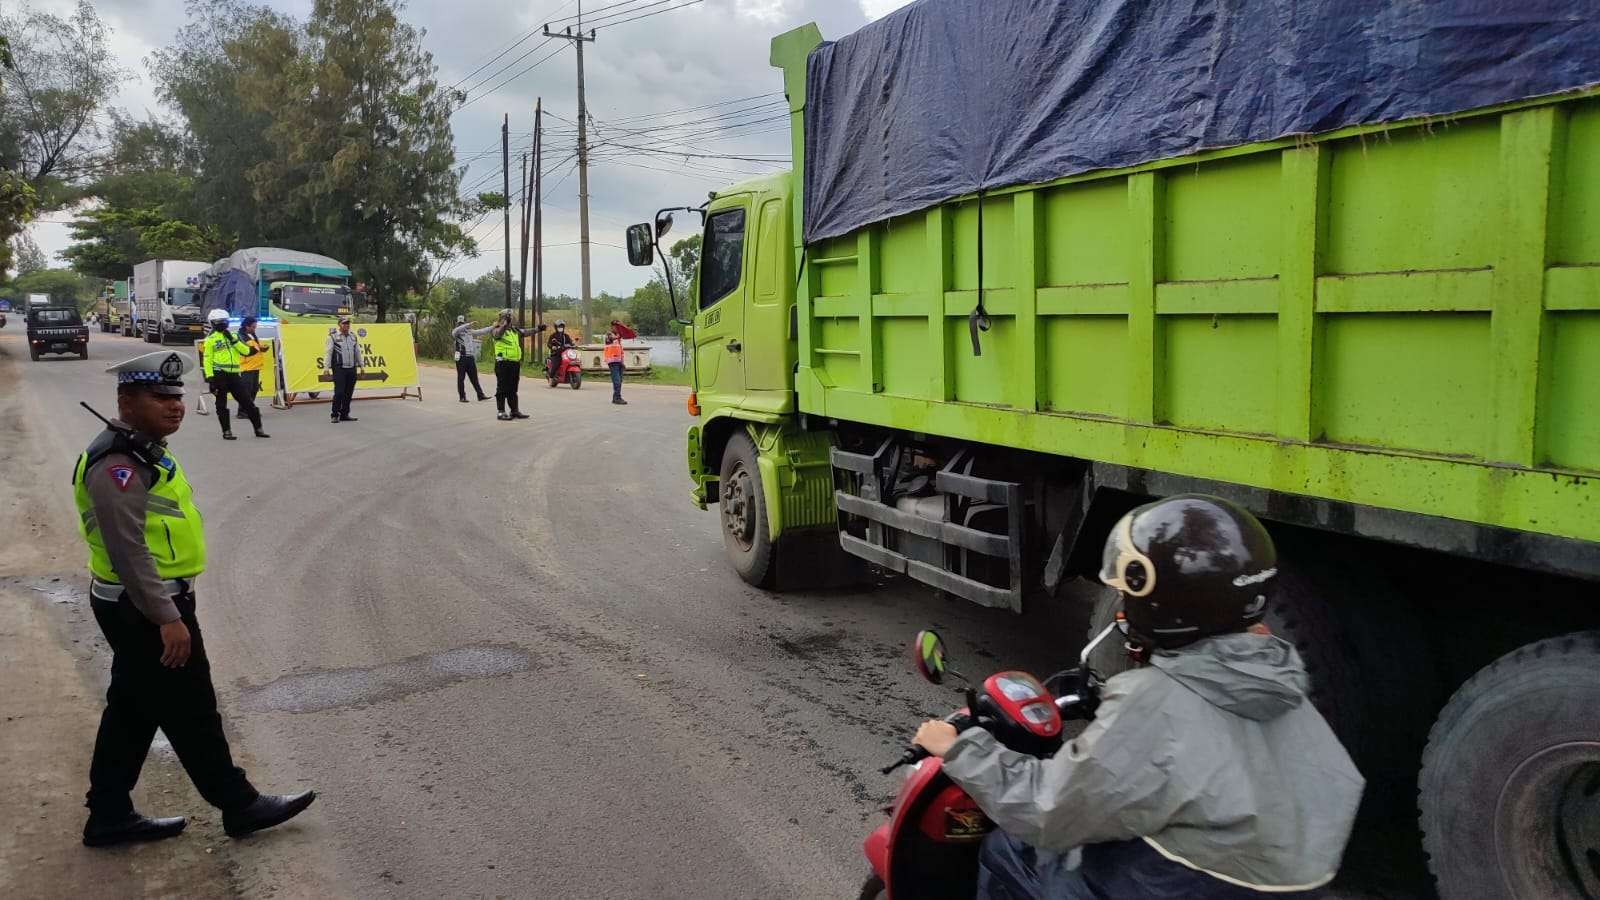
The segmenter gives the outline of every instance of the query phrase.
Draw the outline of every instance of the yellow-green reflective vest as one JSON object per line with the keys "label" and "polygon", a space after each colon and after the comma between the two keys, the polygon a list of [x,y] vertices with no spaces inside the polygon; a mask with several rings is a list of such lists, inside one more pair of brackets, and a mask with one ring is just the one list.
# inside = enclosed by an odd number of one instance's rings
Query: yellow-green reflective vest
{"label": "yellow-green reflective vest", "polygon": [[[204,570],[206,559],[202,517],[193,502],[191,488],[175,458],[168,452],[153,469],[157,476],[148,489],[144,536],[146,546],[162,579],[193,578]],[[89,548],[89,569],[95,577],[108,582],[121,583],[112,567],[84,481],[88,468],[110,452],[125,452],[136,461],[140,458],[110,432],[105,432],[78,459],[73,475],[74,497],[79,517],[77,529]],[[150,468],[137,463],[132,477],[144,477]]]}
{"label": "yellow-green reflective vest", "polygon": [[240,369],[240,351],[234,345],[229,334],[219,331],[213,331],[203,341],[203,373],[208,380],[215,373],[238,373]]}
{"label": "yellow-green reflective vest", "polygon": [[522,352],[521,334],[513,327],[509,327],[494,340],[494,346],[496,359],[518,362],[522,361]]}

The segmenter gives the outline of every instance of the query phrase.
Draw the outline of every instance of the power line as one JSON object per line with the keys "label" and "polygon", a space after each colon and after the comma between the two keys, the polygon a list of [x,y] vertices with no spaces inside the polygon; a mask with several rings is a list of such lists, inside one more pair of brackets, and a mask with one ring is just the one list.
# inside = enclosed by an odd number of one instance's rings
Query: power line
{"label": "power line", "polygon": [[[471,72],[450,86],[452,90],[470,79],[476,74],[517,46],[538,33],[538,29],[534,29],[500,50]],[[553,9],[543,18],[560,11],[571,5],[576,0],[568,0],[559,6]]]}
{"label": "power line", "polygon": [[[631,3],[640,2],[640,0],[621,0],[621,2],[614,3],[610,5],[591,10],[588,14],[591,18],[598,13],[603,13],[621,6],[625,6]],[[546,27],[552,24],[562,22],[569,20],[582,19],[584,14],[580,12],[579,14],[551,19],[547,19],[545,23]]]}
{"label": "power line", "polygon": [[661,118],[688,113],[701,111],[722,106],[733,105],[763,98],[780,98],[784,95],[776,91],[770,93],[730,99],[694,107],[617,118],[609,121],[614,123],[629,122],[637,120]]}
{"label": "power line", "polygon": [[547,38],[542,43],[536,44],[518,57],[500,68],[490,75],[482,79],[472,87],[467,89],[465,93],[471,96],[485,85],[497,78],[506,71],[529,56],[537,52],[551,42]]}
{"label": "power line", "polygon": [[460,106],[455,109],[456,113],[480,99],[492,94],[546,62],[565,49],[565,44],[558,46],[549,54],[543,57],[519,72],[509,77],[493,88],[470,97]]}
{"label": "power line", "polygon": [[664,13],[682,9],[701,3],[704,0],[689,0],[680,5],[644,14],[631,18],[605,24],[598,27],[597,30],[637,21]]}

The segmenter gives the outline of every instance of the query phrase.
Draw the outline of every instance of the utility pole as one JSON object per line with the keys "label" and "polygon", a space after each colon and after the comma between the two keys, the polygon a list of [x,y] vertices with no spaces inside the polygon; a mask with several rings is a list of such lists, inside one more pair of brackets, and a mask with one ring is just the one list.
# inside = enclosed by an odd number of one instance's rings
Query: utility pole
{"label": "utility pole", "polygon": [[586,133],[587,112],[584,86],[583,43],[595,41],[594,30],[585,36],[582,29],[582,13],[580,0],[578,8],[576,33],[570,25],[563,33],[552,33],[546,24],[543,34],[548,38],[561,38],[574,42],[577,60],[577,98],[578,108],[577,131],[578,186],[579,192],[581,282],[581,296],[582,340],[587,340],[590,333],[591,282],[587,168],[588,156]]}
{"label": "utility pole", "polygon": [[504,223],[504,284],[505,308],[512,308],[510,275],[511,249],[509,203],[509,113],[503,117],[502,134]]}
{"label": "utility pole", "polygon": [[[542,210],[541,206],[542,168],[542,96],[536,102],[533,148],[534,159],[532,172],[533,176],[533,229],[532,227],[534,260],[533,273],[533,288],[535,319],[536,325],[543,326],[542,289]],[[543,342],[538,345],[542,354]]]}
{"label": "utility pole", "polygon": [[529,159],[528,153],[524,152],[522,156],[522,168],[519,180],[519,188],[521,195],[519,202],[520,248],[519,262],[520,270],[518,294],[518,329],[526,329],[526,305],[529,233],[528,210],[531,204],[531,198],[526,189]]}

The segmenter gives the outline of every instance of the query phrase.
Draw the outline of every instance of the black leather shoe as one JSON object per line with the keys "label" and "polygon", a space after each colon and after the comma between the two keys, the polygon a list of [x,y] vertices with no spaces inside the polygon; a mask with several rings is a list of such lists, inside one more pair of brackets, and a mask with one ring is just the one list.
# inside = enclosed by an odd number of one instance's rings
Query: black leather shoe
{"label": "black leather shoe", "polygon": [[124,818],[112,819],[91,815],[83,831],[83,845],[90,847],[103,847],[132,842],[161,840],[181,833],[187,825],[183,817],[153,818],[131,812]]}
{"label": "black leather shoe", "polygon": [[236,436],[230,431],[224,431],[222,434],[222,438],[225,440],[235,440]]}
{"label": "black leather shoe", "polygon": [[254,436],[258,438],[271,438],[270,434],[258,429],[254,432]]}
{"label": "black leather shoe", "polygon": [[459,402],[464,403],[469,403],[468,399],[464,396],[459,397]]}
{"label": "black leather shoe", "polygon": [[511,414],[511,418],[516,419],[527,419],[531,417],[527,414],[525,414],[518,412],[514,412]]}
{"label": "black leather shoe", "polygon": [[345,422],[351,422],[358,421],[357,417],[349,416],[341,416],[338,421]]}
{"label": "black leather shoe", "polygon": [[224,830],[229,837],[238,838],[278,825],[294,817],[311,805],[316,796],[314,790],[288,795],[274,795],[262,794],[253,802],[242,809],[229,813],[225,812],[223,818]]}

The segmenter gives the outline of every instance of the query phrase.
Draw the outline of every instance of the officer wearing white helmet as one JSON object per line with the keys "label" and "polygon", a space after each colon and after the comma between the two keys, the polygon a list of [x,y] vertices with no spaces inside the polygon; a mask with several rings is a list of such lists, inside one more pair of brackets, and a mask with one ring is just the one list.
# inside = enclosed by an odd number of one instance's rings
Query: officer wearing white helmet
{"label": "officer wearing white helmet", "polygon": [[195,581],[207,563],[203,524],[184,471],[165,443],[184,420],[183,376],[196,368],[192,357],[158,350],[107,369],[117,374],[117,415],[77,459],[72,478],[80,534],[89,550],[91,608],[113,654],[109,687],[90,768],[84,845],[101,846],[171,837],[184,830],[184,818],[149,818],[135,812],[130,795],[157,729],[163,732],[204,800],[221,810],[224,831],[235,838],[282,823],[312,804],[314,792],[283,796],[260,794],[233,760],[218,711],[205,646],[196,615]]}
{"label": "officer wearing white helmet", "polygon": [[495,359],[497,419],[504,421],[530,418],[519,410],[518,385],[523,357],[523,338],[536,333],[535,329],[521,329],[512,324],[514,314],[510,308],[501,309],[490,332]]}
{"label": "officer wearing white helmet", "polygon": [[252,392],[247,389],[241,374],[240,359],[262,352],[231,333],[228,313],[221,309],[212,309],[207,316],[211,331],[202,343],[202,367],[204,376],[215,398],[216,414],[225,440],[236,439],[231,430],[227,398],[231,394],[237,403],[240,415],[251,422],[256,438],[271,437],[263,430],[260,411],[255,404]]}

